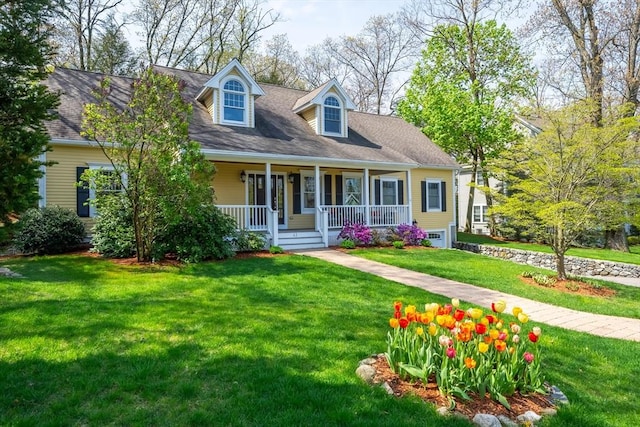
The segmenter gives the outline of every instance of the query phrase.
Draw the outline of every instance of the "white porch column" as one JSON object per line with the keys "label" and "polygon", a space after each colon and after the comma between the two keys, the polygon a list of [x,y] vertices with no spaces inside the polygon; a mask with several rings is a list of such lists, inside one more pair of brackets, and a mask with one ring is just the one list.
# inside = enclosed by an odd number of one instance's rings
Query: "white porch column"
{"label": "white porch column", "polygon": [[272,190],[271,179],[271,163],[267,162],[265,166],[265,181],[266,179],[265,186],[265,196],[266,204],[270,210],[273,208]]}
{"label": "white porch column", "polygon": [[366,225],[370,225],[371,222],[370,219],[371,210],[370,209],[369,178],[369,169],[365,167],[364,172],[364,195],[365,215]]}
{"label": "white porch column", "polygon": [[316,231],[320,231],[320,223],[321,219],[318,213],[318,208],[321,204],[321,198],[320,173],[320,169],[318,164],[316,164],[314,172],[315,188],[315,202],[314,206],[315,222],[315,227]]}
{"label": "white porch column", "polygon": [[413,217],[412,191],[411,170],[407,170],[406,173],[406,185],[407,199],[408,208],[409,212],[408,213],[409,217],[407,219],[407,223],[411,224],[414,218]]}

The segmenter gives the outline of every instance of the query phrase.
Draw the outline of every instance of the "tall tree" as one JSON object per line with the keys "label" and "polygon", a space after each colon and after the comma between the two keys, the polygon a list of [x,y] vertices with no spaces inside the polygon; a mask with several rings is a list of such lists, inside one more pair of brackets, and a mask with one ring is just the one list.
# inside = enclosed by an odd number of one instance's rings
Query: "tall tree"
{"label": "tall tree", "polygon": [[[535,74],[530,65],[530,58],[522,52],[511,32],[504,25],[500,26],[493,20],[485,23],[471,22],[466,25],[449,24],[435,27],[423,53],[422,58],[414,70],[405,98],[398,107],[400,115],[408,121],[422,128],[424,133],[460,163],[471,165],[472,180],[465,226],[465,231],[469,232],[471,228],[477,171],[481,168],[485,183],[489,182],[489,167],[487,160],[495,156],[509,143],[517,139],[519,135],[513,130],[514,104],[519,97],[527,95],[532,87]],[[484,188],[487,198],[487,206],[491,208],[493,198],[486,183]]]}
{"label": "tall tree", "polygon": [[[194,214],[205,205],[213,203],[213,195],[210,188],[214,170],[212,164],[204,159],[199,144],[189,139],[188,126],[192,106],[181,97],[182,83],[176,79],[149,69],[132,85],[131,97],[121,110],[109,101],[110,80],[105,78],[97,94],[99,103],[86,105],[84,113],[83,134],[99,146],[112,165],[114,172],[108,175],[124,193],[132,212],[137,257],[139,261],[150,261],[159,237],[169,225],[184,215]],[[94,185],[104,184],[98,179],[94,179]]]}
{"label": "tall tree", "polygon": [[346,81],[350,74],[348,68],[333,56],[327,46],[332,43],[331,39],[327,39],[321,44],[308,47],[305,52],[300,69],[301,77],[309,84],[310,88],[316,88],[334,78],[344,87]]}
{"label": "tall tree", "polygon": [[122,30],[122,25],[118,24],[114,16],[110,15],[107,19],[103,30],[99,36],[94,48],[93,71],[97,71],[105,74],[114,75],[129,75],[133,74],[137,65],[135,56],[128,41],[125,37]]}
{"label": "tall tree", "polygon": [[266,41],[263,53],[252,53],[249,57],[245,59],[244,65],[253,76],[256,81],[260,82],[273,84],[287,87],[304,89],[306,85],[300,74],[300,61],[299,54],[293,48],[286,34],[279,34]]}
{"label": "tall tree", "polygon": [[47,22],[52,11],[49,0],[30,0],[4,1],[0,7],[0,165],[0,223],[9,224],[9,214],[19,214],[36,204],[39,197],[37,189],[37,180],[42,174],[40,167],[43,163],[38,160],[38,156],[47,150],[49,139],[44,125],[45,121],[53,118],[53,112],[58,102],[57,94],[50,93],[41,81],[48,76],[47,66],[53,55],[48,39],[49,35]]}
{"label": "tall tree", "polygon": [[[511,195],[495,209],[504,221],[516,226],[523,226],[532,231],[549,244],[556,255],[557,274],[560,279],[567,279],[564,264],[565,252],[586,232],[597,227],[607,227],[622,220],[630,221],[630,201],[636,205],[635,188],[640,172],[638,165],[638,143],[629,137],[639,128],[635,118],[618,119],[603,117],[603,122],[598,126],[594,126],[592,113],[594,108],[588,101],[574,104],[561,110],[544,113],[544,118],[547,125],[544,131],[536,137],[517,142],[497,161],[500,178],[508,183]],[[608,197],[612,187],[623,191],[614,199]]]}
{"label": "tall tree", "polygon": [[355,36],[343,36],[327,45],[328,49],[334,57],[348,68],[351,74],[350,87],[359,110],[372,112],[379,114],[389,110],[397,93],[392,90],[394,76],[402,71],[408,70],[417,56],[421,42],[413,36],[397,14],[389,14],[380,16],[374,16],[369,19],[362,30]]}
{"label": "tall tree", "polygon": [[[94,48],[100,33],[104,28],[106,18],[114,13],[123,0],[56,0],[57,22],[56,34],[61,55],[58,62],[64,65],[83,70],[94,71]],[[70,27],[71,32],[67,31]]]}

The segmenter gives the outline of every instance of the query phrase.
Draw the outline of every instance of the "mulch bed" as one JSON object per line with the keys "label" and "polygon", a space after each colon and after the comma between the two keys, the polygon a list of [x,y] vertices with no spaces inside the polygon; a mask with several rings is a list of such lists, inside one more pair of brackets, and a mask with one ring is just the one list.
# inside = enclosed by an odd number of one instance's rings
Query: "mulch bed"
{"label": "mulch bed", "polygon": [[[513,418],[528,411],[533,411],[540,415],[545,408],[556,408],[554,404],[550,402],[548,396],[540,394],[522,395],[517,393],[507,398],[511,410],[486,396],[482,398],[474,394],[470,394],[471,400],[465,400],[454,398],[455,406],[454,411],[471,419],[478,413],[491,414],[497,416],[502,415]],[[434,380],[430,381],[426,386],[420,381],[412,383],[401,379],[397,374],[391,371],[385,357],[378,356],[376,362],[373,366],[376,370],[374,381],[378,383],[388,383],[396,396],[400,397],[412,394],[426,402],[431,403],[438,407],[450,407],[449,400],[440,393]]]}
{"label": "mulch bed", "polygon": [[546,286],[538,284],[534,279],[530,278],[520,277],[523,282],[531,286],[542,288],[553,289],[558,290],[562,292],[579,295],[605,297],[611,297],[616,295],[616,291],[605,286],[599,287],[595,287],[588,283],[577,280],[558,280],[552,285],[548,285]]}

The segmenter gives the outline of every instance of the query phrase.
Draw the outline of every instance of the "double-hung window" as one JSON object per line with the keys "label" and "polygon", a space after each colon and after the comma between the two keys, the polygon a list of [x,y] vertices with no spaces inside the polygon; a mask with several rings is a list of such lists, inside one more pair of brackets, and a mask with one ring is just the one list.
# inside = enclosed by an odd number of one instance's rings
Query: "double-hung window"
{"label": "double-hung window", "polygon": [[476,223],[483,223],[487,222],[487,213],[488,213],[487,209],[487,205],[474,205],[473,208],[473,222]]}
{"label": "double-hung window", "polygon": [[325,99],[324,104],[324,129],[325,133],[337,134],[341,134],[341,110],[339,101],[333,96],[330,96]]}
{"label": "double-hung window", "polygon": [[237,80],[233,79],[225,82],[223,89],[223,119],[225,122],[238,123],[245,123],[245,90],[243,85]]}
{"label": "double-hung window", "polygon": [[427,203],[427,211],[442,211],[442,200],[441,181],[427,181],[427,193],[426,197]]}
{"label": "double-hung window", "polygon": [[383,179],[381,182],[381,199],[382,205],[398,205],[398,181],[394,180]]}

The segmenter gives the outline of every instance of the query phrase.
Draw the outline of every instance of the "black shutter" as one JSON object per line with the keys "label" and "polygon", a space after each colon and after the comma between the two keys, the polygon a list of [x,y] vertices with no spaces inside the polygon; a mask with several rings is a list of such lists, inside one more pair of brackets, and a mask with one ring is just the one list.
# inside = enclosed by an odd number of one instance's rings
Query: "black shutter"
{"label": "black shutter", "polygon": [[381,184],[380,179],[375,179],[374,182],[374,205],[380,205],[380,190]]}
{"label": "black shutter", "polygon": [[441,183],[441,192],[442,208],[442,212],[446,212],[447,209],[446,202],[447,197],[446,199],[447,194],[446,189],[446,183],[447,182],[443,181]]}
{"label": "black shutter", "polygon": [[293,186],[293,214],[301,214],[301,183],[300,174],[293,174],[294,179]]}
{"label": "black shutter", "polygon": [[344,204],[343,197],[343,186],[342,175],[336,175],[336,205],[342,205]]}
{"label": "black shutter", "polygon": [[90,211],[88,203],[89,199],[89,189],[88,182],[80,180],[82,175],[89,167],[76,167],[76,182],[81,183],[81,185],[77,186],[77,215],[80,217],[90,217]]}
{"label": "black shutter", "polygon": [[397,182],[398,200],[398,204],[400,205],[404,205],[404,193],[403,182],[402,180],[398,180]]}
{"label": "black shutter", "polygon": [[332,176],[328,174],[324,176],[324,205],[332,205]]}
{"label": "black shutter", "polygon": [[421,211],[423,212],[427,212],[427,196],[426,192],[427,188],[426,181],[421,181]]}

